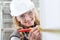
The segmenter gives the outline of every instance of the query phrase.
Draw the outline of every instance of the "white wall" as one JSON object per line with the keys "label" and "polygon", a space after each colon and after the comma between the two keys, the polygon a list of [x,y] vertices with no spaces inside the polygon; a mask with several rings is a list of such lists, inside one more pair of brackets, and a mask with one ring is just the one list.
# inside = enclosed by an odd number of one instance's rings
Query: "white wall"
{"label": "white wall", "polygon": [[[46,29],[60,29],[60,0],[40,0],[40,16],[41,28]],[[60,34],[54,33],[42,32],[42,40],[60,40]]]}

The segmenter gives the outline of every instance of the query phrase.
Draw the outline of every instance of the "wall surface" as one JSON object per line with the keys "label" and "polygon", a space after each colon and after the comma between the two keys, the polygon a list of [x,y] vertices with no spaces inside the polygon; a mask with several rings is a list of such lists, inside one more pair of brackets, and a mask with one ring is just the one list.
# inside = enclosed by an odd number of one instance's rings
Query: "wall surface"
{"label": "wall surface", "polygon": [[[54,29],[58,30],[59,29],[60,31],[60,0],[40,0],[40,16],[41,28],[46,29]],[[48,32],[42,32],[42,40],[60,40],[60,33],[56,33]]]}

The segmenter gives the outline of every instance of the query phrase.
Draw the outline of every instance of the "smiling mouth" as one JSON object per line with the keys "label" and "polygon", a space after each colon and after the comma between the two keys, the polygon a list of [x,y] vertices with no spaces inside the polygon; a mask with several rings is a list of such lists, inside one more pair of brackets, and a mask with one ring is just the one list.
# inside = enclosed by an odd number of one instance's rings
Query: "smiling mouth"
{"label": "smiling mouth", "polygon": [[30,23],[32,21],[26,21],[28,22],[24,22],[26,23]]}
{"label": "smiling mouth", "polygon": [[31,22],[24,22],[27,24],[31,24]]}
{"label": "smiling mouth", "polygon": [[28,24],[31,24],[31,22],[28,22]]}

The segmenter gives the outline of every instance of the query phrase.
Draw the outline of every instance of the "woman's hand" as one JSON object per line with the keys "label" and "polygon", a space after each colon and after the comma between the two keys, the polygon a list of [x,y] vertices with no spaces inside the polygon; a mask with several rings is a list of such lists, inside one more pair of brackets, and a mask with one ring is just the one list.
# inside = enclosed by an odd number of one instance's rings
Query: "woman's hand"
{"label": "woman's hand", "polygon": [[30,40],[41,40],[41,35],[39,29],[38,31],[38,27],[34,27],[30,32],[28,37],[29,39]]}

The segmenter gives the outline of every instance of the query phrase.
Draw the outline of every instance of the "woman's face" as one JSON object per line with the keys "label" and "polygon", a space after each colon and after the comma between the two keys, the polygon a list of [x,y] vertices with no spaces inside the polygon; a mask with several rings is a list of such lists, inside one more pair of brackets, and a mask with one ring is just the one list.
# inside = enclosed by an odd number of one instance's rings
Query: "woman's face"
{"label": "woman's face", "polygon": [[17,16],[17,20],[22,24],[25,26],[29,27],[30,26],[34,25],[35,17],[34,13],[31,11],[29,11],[21,15]]}

